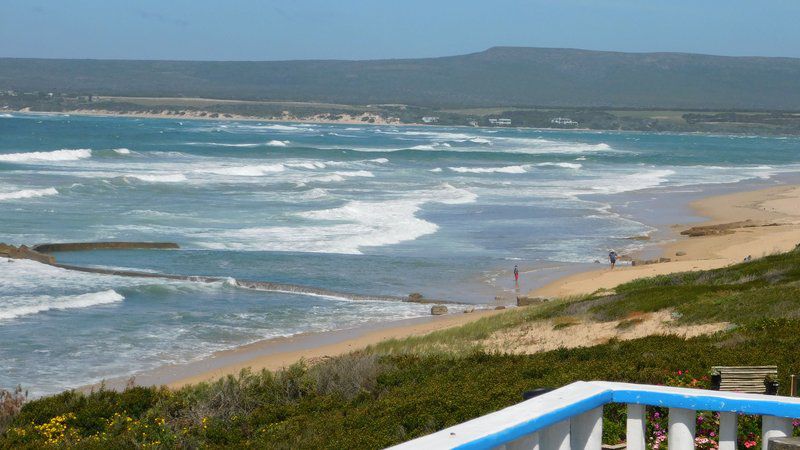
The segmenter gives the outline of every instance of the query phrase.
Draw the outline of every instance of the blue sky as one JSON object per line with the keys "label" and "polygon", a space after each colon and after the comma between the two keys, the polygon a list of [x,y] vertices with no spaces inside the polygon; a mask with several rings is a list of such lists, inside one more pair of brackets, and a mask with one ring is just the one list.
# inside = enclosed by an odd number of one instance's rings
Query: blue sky
{"label": "blue sky", "polygon": [[341,59],[367,59],[442,56],[480,51],[496,45],[559,47],[642,52],[651,51],[673,51],[716,54],[800,57],[800,1],[794,0],[675,0],[667,1],[645,0],[462,0],[458,1],[414,0],[397,1],[375,0],[225,0],[0,0],[0,57],[232,60]]}

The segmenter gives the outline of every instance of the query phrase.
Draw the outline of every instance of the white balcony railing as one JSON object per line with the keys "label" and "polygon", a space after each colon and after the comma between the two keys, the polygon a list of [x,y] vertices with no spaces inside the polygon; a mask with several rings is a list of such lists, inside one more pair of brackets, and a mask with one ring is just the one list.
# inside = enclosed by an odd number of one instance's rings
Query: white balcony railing
{"label": "white balcony railing", "polygon": [[770,439],[792,435],[792,418],[800,417],[800,398],[786,397],[610,382],[577,382],[501,410],[393,447],[398,450],[445,449],[566,450],[600,450],[602,443],[602,406],[609,403],[627,403],[627,450],[645,450],[646,426],[645,405],[668,408],[668,450],[686,450],[694,448],[695,438],[696,411],[720,411],[719,450],[737,450],[737,413],[762,415],[762,447],[766,450]]}

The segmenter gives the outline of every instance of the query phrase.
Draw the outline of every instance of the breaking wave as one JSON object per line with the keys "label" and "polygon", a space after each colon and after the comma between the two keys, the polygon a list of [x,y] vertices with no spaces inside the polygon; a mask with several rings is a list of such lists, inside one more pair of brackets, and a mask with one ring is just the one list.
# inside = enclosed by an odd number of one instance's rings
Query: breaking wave
{"label": "breaking wave", "polygon": [[461,167],[449,167],[450,170],[459,173],[473,173],[477,174],[488,173],[521,174],[527,172],[525,166],[519,165],[512,165],[514,166],[496,167],[479,168]]}
{"label": "breaking wave", "polygon": [[114,290],[107,290],[98,292],[77,295],[55,296],[46,295],[31,297],[18,297],[11,301],[11,305],[5,304],[0,311],[0,320],[7,320],[40,313],[51,310],[78,309],[121,302],[125,298]]}
{"label": "breaking wave", "polygon": [[456,204],[472,203],[477,199],[477,194],[445,183],[434,189],[414,192],[406,198],[382,201],[369,201],[353,200],[335,208],[295,213],[297,217],[316,222],[308,225],[291,227],[287,226],[245,228],[198,235],[205,242],[198,244],[207,248],[220,249],[282,251],[351,254],[362,254],[362,248],[386,246],[414,240],[422,236],[435,233],[439,226],[416,216],[425,203]]}
{"label": "breaking wave", "polygon": [[75,161],[92,157],[92,149],[64,149],[49,152],[29,152],[5,154],[0,154],[0,162],[19,163],[54,162],[71,161]]}
{"label": "breaking wave", "polygon": [[127,178],[133,178],[141,181],[155,183],[175,183],[187,181],[187,177],[183,174],[179,173],[173,174],[127,174],[122,177]]}
{"label": "breaking wave", "polygon": [[0,193],[0,201],[39,197],[55,195],[59,193],[56,189],[51,187],[52,188],[40,189],[32,189],[20,190],[12,192]]}

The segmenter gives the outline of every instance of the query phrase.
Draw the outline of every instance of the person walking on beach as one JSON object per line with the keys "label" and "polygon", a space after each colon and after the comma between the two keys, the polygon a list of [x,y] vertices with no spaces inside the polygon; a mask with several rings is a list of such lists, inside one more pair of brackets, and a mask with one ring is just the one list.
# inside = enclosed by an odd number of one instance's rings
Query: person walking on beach
{"label": "person walking on beach", "polygon": [[514,267],[514,272],[513,270],[515,282],[515,286],[518,286],[519,276],[519,272],[518,267],[516,264]]}
{"label": "person walking on beach", "polygon": [[617,259],[617,253],[612,249],[611,251],[610,249],[609,255],[608,255],[612,271],[614,269]]}

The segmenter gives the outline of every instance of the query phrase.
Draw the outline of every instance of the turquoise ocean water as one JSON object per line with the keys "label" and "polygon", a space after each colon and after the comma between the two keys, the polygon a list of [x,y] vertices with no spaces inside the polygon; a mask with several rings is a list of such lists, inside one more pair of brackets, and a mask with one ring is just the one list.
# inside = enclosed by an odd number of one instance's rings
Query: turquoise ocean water
{"label": "turquoise ocean water", "polygon": [[[101,251],[57,254],[60,262],[166,273],[288,283],[348,293],[404,296],[416,291],[430,297],[490,304],[496,295],[513,295],[510,271],[516,263],[522,268],[524,290],[542,281],[548,273],[602,259],[610,247],[624,252],[642,243],[628,238],[653,233],[654,227],[625,208],[636,193],[657,188],[665,196],[703,186],[771,179],[800,171],[799,138],[430,127],[400,127],[83,117],[79,116],[0,114],[0,242],[15,244],[109,240],[178,242],[180,251]],[[21,384],[40,395],[169,363],[180,363],[260,339],[427,315],[429,307],[392,301],[355,301],[347,297],[247,290],[227,281],[209,284],[77,273],[26,261],[0,262],[0,388]]]}

